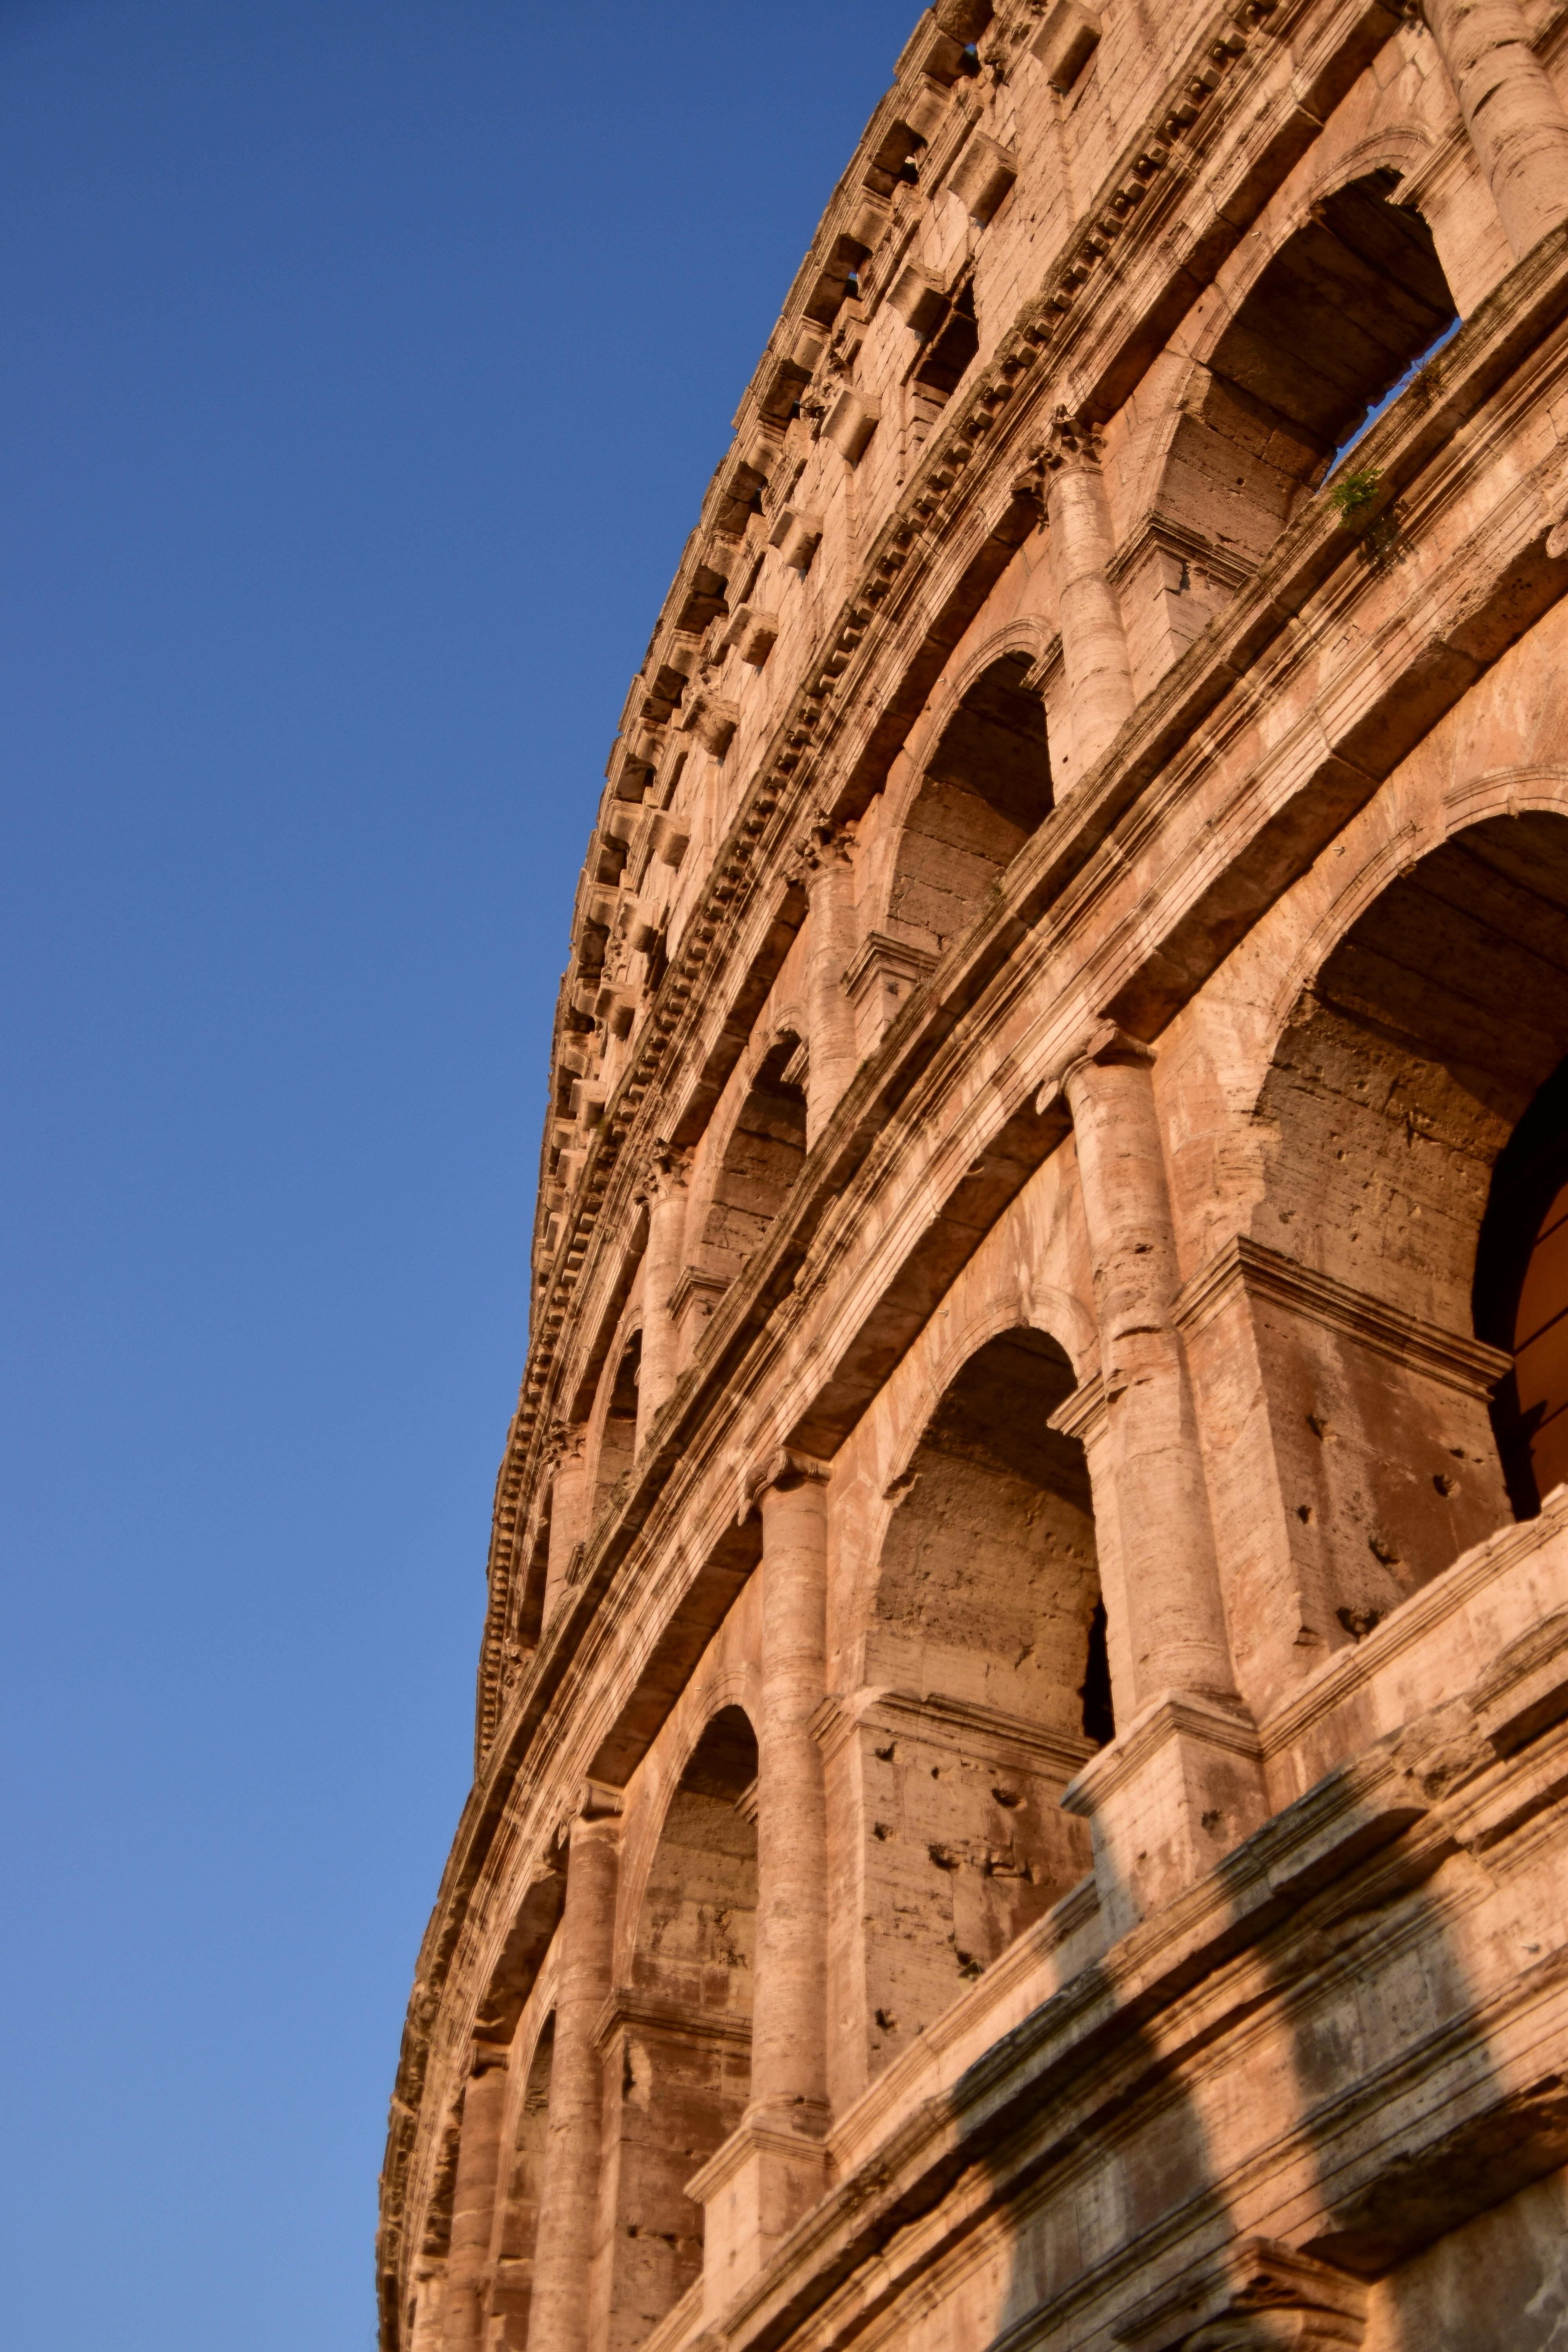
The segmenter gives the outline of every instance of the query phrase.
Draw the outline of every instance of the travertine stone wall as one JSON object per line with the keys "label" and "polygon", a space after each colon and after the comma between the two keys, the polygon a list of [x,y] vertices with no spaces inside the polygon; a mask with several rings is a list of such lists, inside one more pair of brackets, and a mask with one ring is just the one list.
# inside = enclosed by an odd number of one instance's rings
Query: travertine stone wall
{"label": "travertine stone wall", "polygon": [[391,2115],[378,2258],[385,2352],[830,2352],[830,2347],[1548,2352],[1568,2323],[1563,2214],[1567,2103],[1568,1490],[1552,1485],[1568,1372],[1568,13],[1502,0],[1190,0],[1159,17],[1123,0],[944,0],[918,23],[783,306],[619,719],[580,884],[548,1080],[526,1368],[497,1488],[472,1788],[421,1954]]}

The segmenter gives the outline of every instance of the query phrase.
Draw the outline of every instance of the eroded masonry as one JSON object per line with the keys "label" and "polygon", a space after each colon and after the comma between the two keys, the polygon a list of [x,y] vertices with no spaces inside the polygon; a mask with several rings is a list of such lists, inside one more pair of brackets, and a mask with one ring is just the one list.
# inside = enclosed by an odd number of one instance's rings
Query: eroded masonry
{"label": "eroded masonry", "polygon": [[532,1344],[497,1488],[474,1783],[422,1951],[391,2115],[379,2255],[384,2352],[1023,2351],[1548,2352],[1568,2336],[1568,7],[1560,0],[944,0],[920,21],[829,207],[743,403],[621,719],[578,896],[557,1024],[533,1245]]}

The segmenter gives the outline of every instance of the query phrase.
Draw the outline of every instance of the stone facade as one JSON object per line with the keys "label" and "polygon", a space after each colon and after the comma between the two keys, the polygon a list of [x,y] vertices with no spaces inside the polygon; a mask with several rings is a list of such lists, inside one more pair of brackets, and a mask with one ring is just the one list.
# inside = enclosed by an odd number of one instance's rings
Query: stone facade
{"label": "stone facade", "polygon": [[532,1344],[497,1489],[474,1781],[421,1955],[392,2111],[379,2253],[384,2352],[1276,2351],[1545,2352],[1568,2336],[1568,18],[1561,0],[943,0],[917,26],[791,290],[626,703],[580,891],[557,1024],[533,1253]]}

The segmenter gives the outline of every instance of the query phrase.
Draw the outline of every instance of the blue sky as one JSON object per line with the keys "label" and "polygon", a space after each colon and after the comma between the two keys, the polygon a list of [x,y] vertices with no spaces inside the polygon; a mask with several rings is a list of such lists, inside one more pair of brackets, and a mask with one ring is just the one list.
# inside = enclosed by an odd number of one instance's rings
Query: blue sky
{"label": "blue sky", "polygon": [[777,303],[916,13],[883,0],[598,8],[575,21],[500,0],[0,0],[0,736],[3,785],[4,1692],[5,2340],[57,2352],[337,2352],[371,2344],[374,2174],[412,1962],[467,1782],[490,1488],[524,1351],[527,1255],[547,1043],[573,887],[622,698]]}

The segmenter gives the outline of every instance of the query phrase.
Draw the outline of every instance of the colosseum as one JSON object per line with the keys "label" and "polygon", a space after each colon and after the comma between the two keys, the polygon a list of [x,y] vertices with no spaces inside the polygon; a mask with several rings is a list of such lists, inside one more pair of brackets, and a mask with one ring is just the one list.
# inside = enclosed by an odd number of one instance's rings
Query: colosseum
{"label": "colosseum", "polygon": [[531,1337],[496,1492],[473,1782],[420,1957],[391,2112],[378,2266],[384,2352],[1563,2352],[1568,2336],[1568,5],[1553,0],[944,0],[919,21],[830,204],[751,383],[619,720],[577,898],[554,1036],[532,1253]]}

